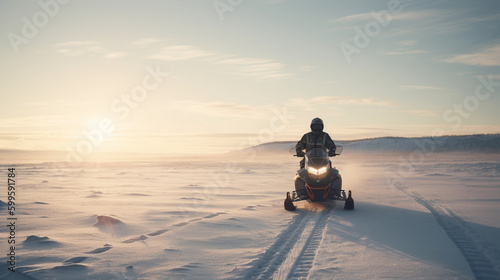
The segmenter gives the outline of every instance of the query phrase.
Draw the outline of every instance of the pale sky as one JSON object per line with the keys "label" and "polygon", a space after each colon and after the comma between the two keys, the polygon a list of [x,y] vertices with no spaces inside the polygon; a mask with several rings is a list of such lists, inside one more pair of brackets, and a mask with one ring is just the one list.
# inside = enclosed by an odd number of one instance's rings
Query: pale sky
{"label": "pale sky", "polygon": [[48,0],[32,1],[4,0],[0,3],[1,64],[0,73],[0,149],[66,150],[79,148],[83,152],[91,142],[93,151],[173,153],[184,152],[204,153],[223,152],[270,141],[297,140],[308,130],[313,117],[322,117],[326,129],[335,141],[386,136],[430,136],[436,131],[447,134],[500,133],[500,1],[401,1],[211,0],[146,1]]}

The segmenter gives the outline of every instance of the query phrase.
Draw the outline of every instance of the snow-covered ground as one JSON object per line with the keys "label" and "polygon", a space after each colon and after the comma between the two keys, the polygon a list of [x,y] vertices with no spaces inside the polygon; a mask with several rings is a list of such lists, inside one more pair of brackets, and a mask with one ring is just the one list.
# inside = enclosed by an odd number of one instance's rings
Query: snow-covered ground
{"label": "snow-covered ground", "polygon": [[[176,160],[159,162],[89,163],[69,166],[61,163],[21,164],[16,166],[16,273],[8,271],[7,254],[9,229],[4,226],[0,229],[1,252],[0,279],[388,279],[500,279],[500,153],[468,152],[441,153],[421,148],[418,153],[354,152],[346,147],[344,153],[332,160],[343,176],[343,188],[352,190],[356,207],[355,211],[344,211],[342,202],[323,204],[300,202],[296,212],[283,211],[284,194],[293,188],[292,180],[299,161],[288,154],[286,144],[251,151],[257,154],[256,158],[223,156],[208,159]],[[3,222],[8,223],[3,187],[0,206]],[[2,165],[2,175],[7,178],[5,170],[12,165]]]}

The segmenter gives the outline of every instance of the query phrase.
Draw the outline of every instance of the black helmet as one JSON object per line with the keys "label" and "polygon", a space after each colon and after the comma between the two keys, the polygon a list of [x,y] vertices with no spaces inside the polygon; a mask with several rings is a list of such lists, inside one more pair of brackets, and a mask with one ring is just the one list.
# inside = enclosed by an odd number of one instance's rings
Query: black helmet
{"label": "black helmet", "polygon": [[310,127],[312,131],[313,132],[318,133],[323,131],[324,126],[323,121],[319,118],[317,117],[312,120]]}

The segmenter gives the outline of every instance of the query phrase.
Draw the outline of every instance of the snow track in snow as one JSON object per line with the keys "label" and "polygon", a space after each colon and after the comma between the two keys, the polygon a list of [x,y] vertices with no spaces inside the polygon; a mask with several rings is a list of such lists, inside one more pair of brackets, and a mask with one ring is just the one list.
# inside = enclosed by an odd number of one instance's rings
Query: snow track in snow
{"label": "snow track in snow", "polygon": [[286,228],[278,236],[275,241],[252,265],[247,271],[243,279],[297,279],[308,276],[309,272],[313,265],[316,254],[323,238],[328,218],[328,210],[323,211],[299,213],[293,219]]}
{"label": "snow track in snow", "polygon": [[324,234],[326,227],[328,219],[328,211],[322,211],[315,223],[314,227],[308,237],[298,256],[297,256],[293,265],[288,275],[287,279],[306,279],[312,267],[318,250],[324,237]]}
{"label": "snow track in snow", "polygon": [[417,202],[426,208],[431,212],[438,223],[445,231],[449,237],[462,254],[468,263],[476,279],[481,280],[492,279],[500,279],[499,269],[495,264],[488,256],[489,249],[485,247],[479,242],[480,238],[462,219],[454,214],[452,210],[447,207],[432,200],[429,200],[416,193],[409,191],[407,187],[402,185],[396,185],[397,188],[409,196]]}

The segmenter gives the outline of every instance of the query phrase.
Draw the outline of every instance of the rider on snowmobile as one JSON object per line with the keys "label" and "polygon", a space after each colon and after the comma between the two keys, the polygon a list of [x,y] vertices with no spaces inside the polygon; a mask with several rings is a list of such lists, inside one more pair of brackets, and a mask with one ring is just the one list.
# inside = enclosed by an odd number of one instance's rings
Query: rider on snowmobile
{"label": "rider on snowmobile", "polygon": [[[318,117],[313,119],[310,126],[311,132],[304,134],[300,141],[298,141],[295,147],[296,151],[298,157],[304,157],[305,152],[304,154],[303,150],[305,149],[307,154],[309,150],[316,148],[320,148],[326,151],[328,149],[329,156],[335,156],[336,145],[331,138],[327,132],[323,132],[324,125],[322,120]],[[304,168],[305,164],[305,159],[300,160],[300,169]]]}

